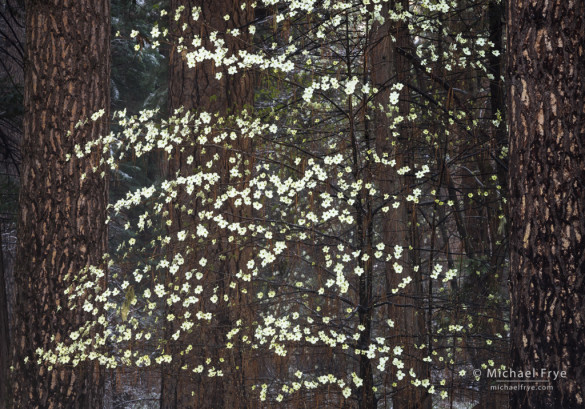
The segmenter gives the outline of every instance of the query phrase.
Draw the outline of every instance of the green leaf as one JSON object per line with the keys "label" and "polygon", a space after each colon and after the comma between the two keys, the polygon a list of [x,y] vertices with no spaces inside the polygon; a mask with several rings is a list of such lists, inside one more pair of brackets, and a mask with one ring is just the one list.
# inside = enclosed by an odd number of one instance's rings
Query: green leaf
{"label": "green leaf", "polygon": [[135,293],[133,287],[134,286],[129,286],[127,289],[125,296],[125,300],[121,308],[121,312],[122,320],[126,322],[130,307],[130,306],[135,299]]}

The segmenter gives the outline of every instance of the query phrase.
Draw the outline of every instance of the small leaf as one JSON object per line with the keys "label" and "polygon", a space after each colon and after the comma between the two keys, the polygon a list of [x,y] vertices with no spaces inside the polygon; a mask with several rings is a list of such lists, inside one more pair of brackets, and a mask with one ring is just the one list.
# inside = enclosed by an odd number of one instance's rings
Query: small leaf
{"label": "small leaf", "polygon": [[125,300],[121,308],[121,312],[122,320],[126,322],[130,307],[130,306],[135,299],[135,293],[133,287],[134,286],[129,286],[126,292],[125,296]]}

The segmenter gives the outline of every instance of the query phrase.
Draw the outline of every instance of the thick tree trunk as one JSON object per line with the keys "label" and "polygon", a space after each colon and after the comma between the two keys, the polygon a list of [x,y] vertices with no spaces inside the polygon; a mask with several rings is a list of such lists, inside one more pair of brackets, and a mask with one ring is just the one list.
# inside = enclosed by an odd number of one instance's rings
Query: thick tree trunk
{"label": "thick tree trunk", "polygon": [[[244,296],[229,289],[229,282],[251,257],[250,249],[243,248],[240,238],[231,242],[226,237],[215,237],[216,243],[203,249],[194,244],[196,255],[194,260],[204,256],[209,260],[207,282],[215,284],[220,301],[216,307],[206,300],[211,293],[204,292],[201,302],[204,310],[214,312],[212,323],[204,323],[185,336],[183,340],[170,347],[171,351],[178,352],[181,344],[192,344],[195,350],[188,356],[183,356],[179,362],[177,356],[173,356],[173,363],[163,368],[161,387],[161,408],[247,408],[244,374],[248,352],[235,353],[236,347],[228,353],[223,347],[226,342],[225,335],[232,327],[237,318],[245,318],[246,313]],[[183,106],[186,111],[207,112],[224,116],[238,113],[245,107],[252,108],[254,90],[251,73],[228,74],[226,66],[217,67],[210,61],[199,63],[193,68],[189,68],[182,51],[174,46],[170,54],[169,101],[171,112]],[[190,39],[195,35],[200,37],[205,48],[213,51],[215,47],[210,39],[211,32],[218,31],[218,37],[223,39],[229,51],[227,56],[237,55],[238,50],[249,48],[251,39],[250,35],[242,34],[237,36],[225,35],[226,30],[237,28],[242,33],[247,33],[247,26],[253,19],[253,9],[243,1],[223,0],[213,2],[201,0],[171,0],[171,11],[184,6],[180,20],[171,22],[171,33],[175,38],[182,37]],[[184,151],[175,153],[170,162],[169,177],[174,178],[179,171],[184,177],[217,154],[222,158],[213,170],[220,175],[219,189],[234,181],[230,180],[229,171],[232,166],[228,161],[228,156],[237,156],[239,165],[250,169],[252,161],[249,155],[251,148],[249,139],[239,135],[228,147],[186,147]],[[184,229],[192,231],[200,221],[196,215],[207,206],[186,196],[180,197],[173,203],[172,220],[172,231]],[[231,224],[251,215],[249,206],[233,206],[233,199],[224,215]],[[206,371],[199,375],[192,373],[192,368],[205,362],[206,357],[211,359],[211,366],[224,371],[223,378],[210,378]],[[189,216],[179,210],[184,204],[193,209],[193,216]],[[198,21],[191,18],[194,8],[201,8]],[[245,178],[233,186],[241,190],[247,182]],[[190,166],[185,159],[191,155],[196,159]],[[224,295],[229,296],[230,304],[223,302]],[[234,311],[239,316],[233,317],[228,308]],[[225,362],[224,367],[219,367],[220,359]],[[223,74],[219,80],[216,76],[217,72]],[[180,370],[185,364],[190,370]],[[227,15],[231,16],[227,22],[223,17]],[[221,195],[223,191],[217,191],[212,194]],[[186,264],[185,269],[194,268]]]}
{"label": "thick tree trunk", "polygon": [[[26,5],[27,60],[25,71],[25,108],[23,153],[15,279],[16,295],[13,354],[12,397],[14,408],[100,408],[103,388],[103,372],[95,362],[83,363],[75,367],[58,365],[51,369],[44,363],[37,363],[36,349],[50,349],[55,341],[68,340],[68,334],[87,319],[93,318],[79,308],[71,310],[67,306],[68,297],[64,293],[70,282],[66,279],[89,265],[100,265],[106,248],[107,232],[105,221],[107,201],[107,182],[99,173],[92,172],[92,167],[99,167],[99,154],[80,160],[76,158],[73,147],[107,133],[109,112],[110,45],[109,0],[55,0],[39,2],[30,0]],[[76,129],[75,124],[102,109],[106,110],[103,117]]]}
{"label": "thick tree trunk", "polygon": [[[183,106],[187,110],[193,109],[215,113],[227,114],[253,103],[253,91],[252,76],[248,73],[240,72],[234,75],[228,75],[226,66],[216,67],[212,61],[207,60],[193,68],[189,68],[186,59],[175,47],[170,55],[169,80],[169,102],[172,109]],[[213,2],[202,0],[171,0],[171,10],[175,10],[181,6],[185,7],[180,20],[171,22],[171,33],[177,37],[191,38],[195,35],[201,37],[202,45],[209,50],[216,49],[209,37],[213,31],[219,31],[218,38],[223,38],[229,51],[227,56],[237,54],[238,50],[250,48],[250,36],[244,34],[247,30],[247,26],[253,19],[253,9],[248,5],[242,10],[241,6],[247,2],[239,0],[218,0]],[[241,31],[237,37],[223,34],[226,30],[237,28]],[[193,9],[201,8],[199,19],[195,21],[191,16]],[[215,78],[218,71],[224,73],[220,79]],[[185,31],[180,30],[181,24],[188,24]],[[227,15],[231,18],[227,22],[223,17]]]}
{"label": "thick tree trunk", "polygon": [[550,380],[551,390],[519,390],[511,392],[511,408],[583,408],[585,404],[585,239],[585,33],[585,3],[581,1],[552,0],[547,2],[533,1],[510,1],[508,13],[508,61],[510,152],[510,175],[509,179],[511,231],[511,292],[512,368],[517,371],[537,370],[566,371],[565,379]]}
{"label": "thick tree trunk", "polygon": [[[422,361],[423,352],[413,346],[425,343],[424,308],[416,308],[422,295],[422,285],[420,272],[413,269],[418,257],[414,252],[407,249],[410,244],[416,249],[416,210],[402,203],[398,209],[391,209],[384,220],[383,235],[387,248],[392,248],[396,245],[404,246],[405,250],[401,263],[408,274],[412,274],[413,282],[398,294],[392,295],[391,290],[398,287],[403,277],[393,271],[393,261],[387,263],[386,282],[386,291],[389,298],[388,317],[395,322],[392,341],[405,348],[401,358],[405,364],[405,368],[412,368],[419,379],[430,379],[429,365]],[[388,19],[385,23],[374,27],[370,54],[372,69],[372,81],[374,86],[380,89],[375,102],[386,107],[389,102],[390,88],[393,84],[393,78],[404,85],[400,92],[399,115],[407,117],[410,110],[408,81],[410,81],[410,61],[397,50],[407,51],[412,46],[407,25],[404,21],[393,22]],[[376,148],[380,156],[386,153],[396,160],[396,169],[408,165],[412,166],[412,159],[408,156],[409,146],[412,153],[412,133],[406,119],[402,124],[398,138],[392,135],[390,123],[385,111],[377,111],[375,117]],[[430,409],[432,402],[431,398],[424,388],[413,386],[410,382],[408,373],[403,381],[395,379],[397,370],[393,365],[391,369],[392,382],[397,382],[398,386],[393,395],[393,409]],[[384,193],[402,196],[413,182],[411,177],[401,176],[393,170],[384,167],[379,173],[384,178],[383,187]],[[405,0],[400,2],[404,10],[408,10],[409,2]],[[398,143],[392,144],[397,139]]]}

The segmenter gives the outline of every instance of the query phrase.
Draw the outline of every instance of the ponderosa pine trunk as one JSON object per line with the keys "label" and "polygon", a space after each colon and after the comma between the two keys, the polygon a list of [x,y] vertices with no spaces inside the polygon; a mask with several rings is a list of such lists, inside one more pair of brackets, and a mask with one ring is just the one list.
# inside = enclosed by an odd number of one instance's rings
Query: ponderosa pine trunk
{"label": "ponderosa pine trunk", "polygon": [[550,0],[546,2],[512,0],[508,6],[508,115],[510,135],[510,166],[509,175],[511,232],[510,239],[511,254],[510,265],[512,368],[517,371],[537,370],[566,371],[566,378],[548,381],[552,389],[511,391],[511,408],[547,408],[577,409],[585,407],[585,186],[585,29],[585,1]]}
{"label": "ponderosa pine trunk", "polygon": [[[50,350],[55,341],[67,340],[70,332],[91,316],[81,308],[69,309],[64,291],[70,284],[66,276],[72,276],[90,265],[101,265],[103,254],[106,250],[107,230],[105,222],[108,199],[107,180],[91,169],[99,166],[99,153],[85,159],[76,159],[73,145],[85,143],[109,132],[110,39],[109,0],[39,1],[26,1],[26,34],[27,58],[25,68],[25,110],[18,226],[18,239],[15,269],[16,302],[14,317],[13,369],[10,374],[12,407],[16,409],[101,408],[104,375],[96,361],[89,361],[76,365],[57,365],[51,369],[44,363],[37,363],[36,349]],[[103,109],[105,113],[100,119],[76,128],[76,123]]]}
{"label": "ponderosa pine trunk", "polygon": [[[216,243],[203,248],[193,243],[194,260],[204,256],[209,260],[207,283],[215,283],[220,301],[217,306],[209,304],[207,292],[201,297],[202,309],[213,312],[214,317],[211,323],[202,323],[169,347],[174,356],[171,364],[163,366],[161,381],[161,409],[182,408],[247,408],[246,385],[251,386],[252,379],[247,381],[245,372],[250,364],[245,362],[247,354],[239,351],[237,343],[229,354],[221,352],[226,341],[225,335],[232,327],[235,320],[228,307],[240,318],[245,318],[245,295],[229,289],[229,282],[251,257],[250,249],[245,247],[239,239],[230,242],[227,237],[216,237]],[[170,111],[183,107],[185,111],[204,112],[226,116],[239,113],[243,108],[252,108],[254,92],[252,76],[248,71],[229,75],[225,66],[216,67],[212,61],[199,62],[193,69],[189,67],[182,51],[175,45],[170,52],[169,71],[169,101]],[[238,50],[250,48],[251,36],[247,35],[247,26],[252,22],[254,15],[251,5],[239,0],[171,0],[171,11],[184,7],[180,20],[172,20],[170,32],[173,38],[184,37],[188,52],[193,36],[199,36],[205,48],[212,51],[215,47],[209,35],[216,30],[229,51],[227,56],[238,55]],[[208,161],[217,153],[221,158],[212,170],[220,175],[219,189],[225,188],[230,181],[229,176],[230,167],[236,166],[227,161],[230,156],[239,156],[238,165],[249,168],[252,164],[250,139],[238,135],[230,146],[216,147],[188,146],[181,152],[175,152],[170,160],[169,177],[174,178],[178,172],[185,177]],[[180,195],[173,204],[171,232],[186,229],[193,232],[200,221],[196,215],[208,205],[186,195]],[[200,374],[193,374],[192,367],[205,363],[205,358],[210,358],[215,368],[222,358],[231,371],[224,371],[224,377],[209,377],[206,371]],[[232,223],[251,215],[249,206],[235,207],[230,199],[226,214],[228,222]],[[193,352],[180,357],[176,355],[186,344],[193,345]],[[185,204],[195,212],[190,217],[179,209]],[[238,28],[241,34],[234,36],[224,34],[227,30]],[[243,189],[249,176],[233,187]],[[191,16],[196,8],[200,9],[199,19],[195,20]],[[223,302],[224,295],[229,297],[231,306]],[[186,161],[191,154],[194,158],[192,165]],[[194,268],[186,262],[185,269]],[[216,78],[216,73],[222,73],[222,78]],[[216,196],[224,192],[215,191]]]}

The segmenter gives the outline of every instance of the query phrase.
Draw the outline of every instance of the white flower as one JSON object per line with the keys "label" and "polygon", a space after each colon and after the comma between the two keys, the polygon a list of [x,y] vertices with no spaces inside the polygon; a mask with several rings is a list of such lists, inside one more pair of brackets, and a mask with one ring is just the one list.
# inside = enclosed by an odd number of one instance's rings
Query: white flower
{"label": "white flower", "polygon": [[396,261],[393,265],[393,267],[394,271],[398,274],[401,274],[403,270],[403,267],[399,264]]}
{"label": "white flower", "polygon": [[157,38],[160,34],[159,28],[156,24],[151,30],[151,37],[153,38]]}
{"label": "white flower", "polygon": [[345,85],[345,92],[347,95],[351,95],[355,92],[355,88],[358,82],[358,79],[355,75],[351,80],[347,81]]}
{"label": "white flower", "polygon": [[398,104],[399,100],[399,98],[400,94],[397,92],[391,92],[389,100],[390,104],[394,105]]}
{"label": "white flower", "polygon": [[392,362],[392,364],[398,368],[398,369],[402,369],[404,368],[404,364],[403,361],[399,360],[398,358],[394,358]]}
{"label": "white flower", "polygon": [[95,121],[100,118],[105,114],[105,111],[106,110],[102,109],[92,114],[91,118],[94,122]]}
{"label": "white flower", "polygon": [[302,98],[305,102],[309,103],[311,100],[313,92],[313,88],[312,87],[308,87],[304,90]]}
{"label": "white flower", "polygon": [[207,237],[208,234],[208,230],[202,225],[200,223],[197,227],[196,231],[198,236],[203,237]]}

